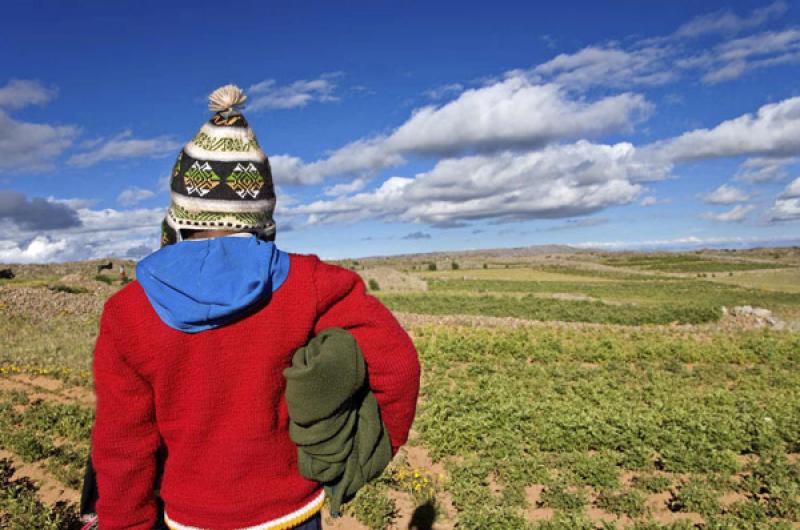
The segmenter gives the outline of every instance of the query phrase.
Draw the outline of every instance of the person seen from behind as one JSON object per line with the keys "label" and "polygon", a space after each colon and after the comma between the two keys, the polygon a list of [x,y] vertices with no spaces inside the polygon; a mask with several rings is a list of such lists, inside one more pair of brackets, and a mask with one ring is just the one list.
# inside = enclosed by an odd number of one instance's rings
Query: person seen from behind
{"label": "person seen from behind", "polygon": [[321,528],[320,510],[327,492],[321,483],[303,476],[298,469],[298,448],[290,437],[285,374],[295,352],[326,330],[339,327],[351,334],[362,355],[393,456],[407,440],[419,392],[420,363],[412,341],[388,309],[377,299],[367,293],[362,278],[348,269],[323,262],[315,255],[282,252],[275,244],[276,227],[272,217],[276,200],[269,162],[241,111],[246,97],[238,87],[227,84],[209,97],[212,117],[178,155],[171,174],[171,202],[162,225],[161,248],[137,263],[136,278],[108,299],[103,310],[93,358],[96,414],[91,436],[91,458],[97,484],[96,523],[101,530],[150,530],[162,522],[174,530],[272,530]]}

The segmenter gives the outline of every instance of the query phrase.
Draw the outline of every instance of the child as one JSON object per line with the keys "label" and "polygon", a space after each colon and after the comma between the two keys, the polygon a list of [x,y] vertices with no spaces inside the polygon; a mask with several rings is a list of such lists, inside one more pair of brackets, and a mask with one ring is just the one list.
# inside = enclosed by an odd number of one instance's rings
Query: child
{"label": "child", "polygon": [[136,278],[105,303],[94,353],[93,370],[97,401],[91,456],[98,486],[97,519],[101,530],[151,530],[159,517],[154,485],[161,462],[164,467],[159,486],[166,524],[173,529],[276,530],[294,528],[320,528],[319,513],[325,495],[321,484],[302,477],[297,470],[297,449],[289,436],[283,370],[290,365],[293,353],[324,328],[346,328],[356,339],[367,365],[368,383],[375,395],[394,455],[405,442],[415,413],[420,367],[413,343],[387,308],[366,292],[362,279],[352,271],[320,261],[315,255],[289,254],[275,247],[274,192],[269,163],[240,110],[246,98],[238,88],[228,84],[209,97],[213,117],[181,151],[171,173],[171,203],[162,227],[162,248],[138,263]]}

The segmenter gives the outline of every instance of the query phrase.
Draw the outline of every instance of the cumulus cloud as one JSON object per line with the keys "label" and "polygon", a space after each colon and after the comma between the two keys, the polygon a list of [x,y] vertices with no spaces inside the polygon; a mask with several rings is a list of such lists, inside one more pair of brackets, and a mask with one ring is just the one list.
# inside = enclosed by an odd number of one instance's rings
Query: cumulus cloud
{"label": "cumulus cloud", "polygon": [[12,79],[4,86],[0,88],[0,108],[15,110],[23,108],[30,105],[43,105],[56,98],[58,91],[56,87],[46,87],[39,82],[34,80],[26,80]]}
{"label": "cumulus cloud", "polygon": [[444,226],[481,219],[503,222],[523,219],[572,217],[592,213],[612,205],[625,204],[635,199],[642,189],[640,181],[666,177],[671,167],[667,164],[654,164],[638,157],[635,147],[627,143],[604,145],[581,140],[573,144],[552,145],[538,151],[523,153],[506,152],[441,160],[429,171],[412,177],[391,177],[375,190],[327,201],[317,201],[290,209],[294,215],[306,215],[310,224],[373,218],[382,218]]}
{"label": "cumulus cloud", "polygon": [[150,197],[154,196],[154,192],[150,190],[137,187],[130,187],[124,190],[118,195],[117,200],[119,203],[125,206],[132,206]]}
{"label": "cumulus cloud", "polygon": [[778,197],[769,212],[769,217],[771,221],[785,221],[800,220],[800,176],[788,185]]}
{"label": "cumulus cloud", "polygon": [[655,143],[648,147],[649,154],[659,157],[663,157],[674,162],[741,156],[784,157],[800,154],[800,97],[793,97],[779,102],[765,105],[759,108],[755,114],[749,113],[721,123],[715,127],[692,130],[672,139]]}
{"label": "cumulus cloud", "polygon": [[725,184],[723,184],[713,191],[702,196],[704,201],[710,204],[720,204],[725,205],[747,201],[751,196],[738,188]]}
{"label": "cumulus cloud", "polygon": [[79,225],[45,228],[34,226],[19,226],[13,223],[0,237],[0,262],[54,262],[91,259],[107,257],[139,257],[157,248],[160,234],[160,223],[164,213],[163,209],[134,209],[130,210],[96,209],[86,207],[77,209]]}
{"label": "cumulus cloud", "polygon": [[649,46],[628,50],[618,48],[593,45],[571,54],[563,53],[550,60],[535,67],[531,72],[534,76],[549,80],[570,88],[586,88],[598,85],[622,88],[634,85],[653,86],[661,85],[674,80],[678,74],[667,62],[673,52],[670,48],[662,46]]}
{"label": "cumulus cloud", "polygon": [[367,178],[355,178],[347,182],[339,183],[333,186],[326,188],[324,192],[326,196],[339,196],[354,193],[364,188],[369,181]]}
{"label": "cumulus cloud", "polygon": [[711,212],[705,212],[700,215],[703,219],[722,222],[742,222],[746,217],[756,206],[750,205],[737,205],[726,211],[717,213]]}
{"label": "cumulus cloud", "polygon": [[800,177],[798,177],[787,186],[780,196],[782,198],[800,198]]}
{"label": "cumulus cloud", "polygon": [[[687,74],[698,72],[704,83],[714,84],[735,79],[750,71],[799,61],[797,29],[766,31],[733,39],[732,36],[748,30],[754,30],[783,14],[789,6],[784,2],[776,2],[768,6],[754,10],[749,14],[741,16],[727,10],[706,14],[693,19],[668,36],[628,41],[624,44],[615,42],[591,45],[571,53],[562,53],[530,70],[528,74],[539,81],[555,82],[571,89],[583,90],[596,86],[623,88],[634,86],[656,86],[675,81]],[[708,44],[701,54],[689,41],[704,35],[709,39],[723,39]]]}
{"label": "cumulus cloud", "polygon": [[702,78],[705,83],[714,84],[738,78],[748,71],[785,64],[794,63],[800,61],[800,30],[793,29],[778,31],[768,31],[722,43],[718,45],[710,51],[693,58],[691,62],[704,68],[706,72]]}
{"label": "cumulus cloud", "polygon": [[31,105],[43,105],[53,100],[57,95],[57,87],[46,87],[37,81],[13,79],[0,88],[0,173],[13,171],[21,173],[46,171],[52,169],[54,159],[71,146],[81,130],[77,127],[70,125],[39,124],[16,120],[9,115],[8,111],[21,109]]}
{"label": "cumulus cloud", "polygon": [[483,153],[512,149],[527,149],[538,148],[559,140],[575,139],[628,130],[651,111],[651,104],[640,94],[624,93],[590,101],[572,98],[557,84],[534,84],[523,74],[514,74],[502,80],[480,88],[465,90],[457,99],[440,106],[430,105],[416,110],[409,119],[388,135],[356,140],[338,149],[327,157],[311,163],[305,163],[299,158],[286,155],[271,156],[274,174],[278,182],[313,185],[328,176],[339,175],[365,176],[402,163],[407,155],[416,155],[438,157],[472,152]]}
{"label": "cumulus cloud", "polygon": [[56,125],[29,123],[15,120],[0,109],[0,172],[16,171],[25,172],[45,171],[53,168],[53,160],[72,144],[79,133],[78,127],[67,125]]}
{"label": "cumulus cloud", "polygon": [[158,158],[174,154],[182,145],[169,136],[160,136],[148,139],[134,138],[132,131],[127,130],[109,139],[102,140],[87,151],[73,155],[66,161],[71,165],[81,167],[88,167],[104,161],[131,158]]}
{"label": "cumulus cloud", "polygon": [[334,93],[337,86],[335,80],[342,74],[339,72],[324,74],[317,79],[309,80],[299,80],[287,85],[280,85],[273,79],[265,80],[249,87],[247,108],[254,111],[266,109],[289,109],[303,107],[312,102],[329,102],[338,100]]}
{"label": "cumulus cloud", "polygon": [[40,263],[53,261],[61,254],[66,251],[68,245],[68,241],[64,239],[54,240],[44,235],[40,235],[27,242],[20,243],[8,240],[0,240],[0,263]]}
{"label": "cumulus cloud", "polygon": [[22,193],[6,190],[0,190],[0,219],[6,222],[10,222],[23,230],[43,230],[81,226],[81,222],[77,212],[68,205],[47,200],[40,197],[29,199]]}
{"label": "cumulus cloud", "polygon": [[556,140],[573,139],[597,136],[608,132],[629,130],[633,124],[647,116],[652,107],[640,94],[625,93],[606,97],[590,102],[570,98],[558,84],[533,84],[522,75],[512,75],[506,79],[488,86],[464,91],[457,99],[442,106],[427,106],[416,110],[409,120],[396,129],[386,141],[392,151],[403,153],[450,155],[474,150],[483,152],[503,149],[540,147]]}
{"label": "cumulus cloud", "polygon": [[740,165],[734,178],[739,181],[754,183],[782,180],[788,175],[787,168],[796,162],[796,158],[792,157],[774,158],[754,157],[746,160]]}

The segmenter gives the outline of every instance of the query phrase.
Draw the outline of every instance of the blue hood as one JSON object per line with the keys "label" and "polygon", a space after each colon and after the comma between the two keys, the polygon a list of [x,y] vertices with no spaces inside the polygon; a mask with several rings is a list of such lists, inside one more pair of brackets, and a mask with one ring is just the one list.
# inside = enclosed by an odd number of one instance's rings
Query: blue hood
{"label": "blue hood", "polygon": [[161,319],[172,328],[185,332],[194,333],[218,327],[238,318],[250,309],[268,302],[273,292],[279,288],[288,275],[290,260],[288,254],[276,248],[274,244],[254,237],[223,236],[204,240],[185,240],[162,248],[141,260],[136,266],[136,276],[152,306]]}

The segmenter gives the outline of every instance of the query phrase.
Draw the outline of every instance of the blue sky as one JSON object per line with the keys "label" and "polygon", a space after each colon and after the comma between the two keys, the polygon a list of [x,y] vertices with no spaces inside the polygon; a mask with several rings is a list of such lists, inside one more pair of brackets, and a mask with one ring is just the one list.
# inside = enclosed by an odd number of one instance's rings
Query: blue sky
{"label": "blue sky", "polygon": [[228,2],[223,8],[211,2],[83,2],[79,8],[63,2],[16,2],[5,7],[6,23],[0,39],[0,213],[5,229],[0,239],[0,262],[55,261],[113,256],[139,258],[157,248],[159,222],[170,200],[165,181],[177,153],[209,116],[205,97],[218,86],[235,82],[250,96],[245,113],[270,159],[277,188],[278,245],[285,249],[333,258],[426,251],[560,243],[609,249],[780,244],[800,241],[800,2],[761,2],[554,2],[544,6],[529,2]]}

